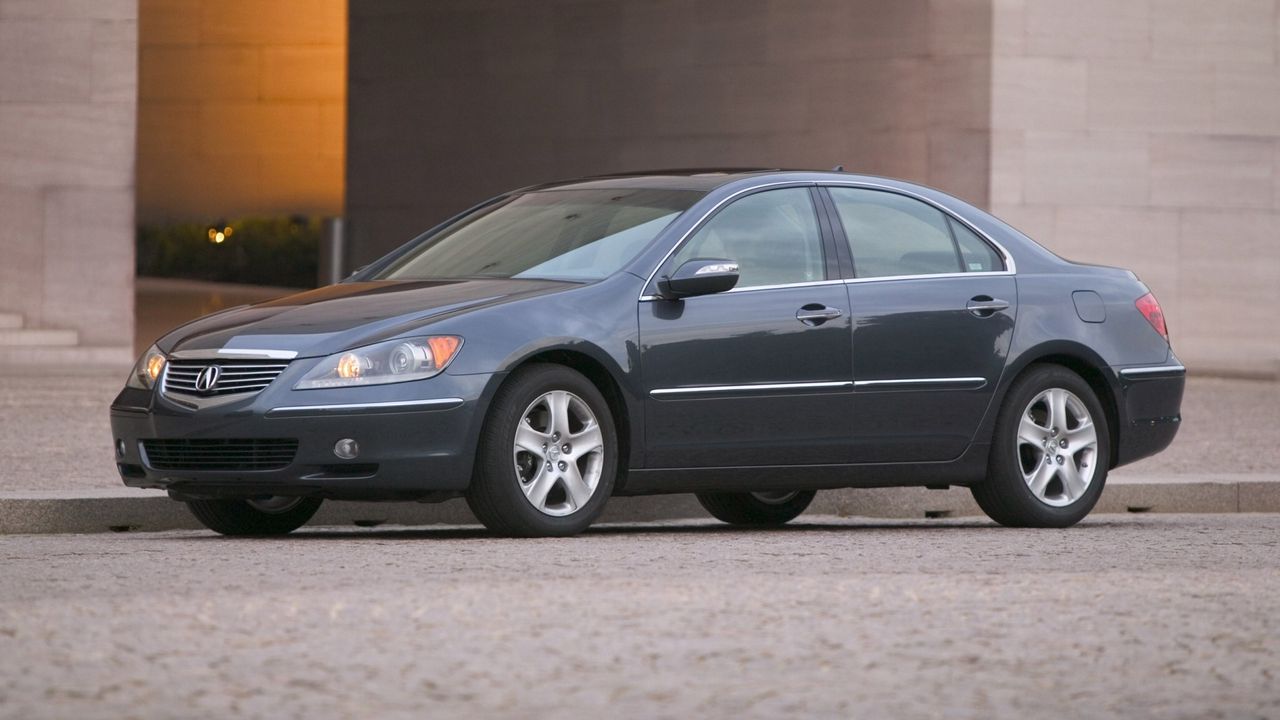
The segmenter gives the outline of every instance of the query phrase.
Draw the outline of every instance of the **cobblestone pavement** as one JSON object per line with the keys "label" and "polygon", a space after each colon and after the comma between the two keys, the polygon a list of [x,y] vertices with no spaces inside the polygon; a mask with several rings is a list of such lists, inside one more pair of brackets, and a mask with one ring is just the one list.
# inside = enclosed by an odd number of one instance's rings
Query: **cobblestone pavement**
{"label": "cobblestone pavement", "polygon": [[281,540],[230,540],[203,533],[0,537],[0,718],[521,718],[566,717],[1229,718],[1280,717],[1280,515],[1098,516],[1066,532],[1006,530],[979,521],[877,522],[817,517],[785,530],[743,532],[705,523],[614,526],[568,540],[499,540],[468,530],[309,530]]}
{"label": "cobblestone pavement", "polygon": [[[65,491],[117,489],[122,487],[114,468],[108,414],[109,404],[122,386],[125,378],[112,375],[75,377],[0,376],[0,488],[0,492]],[[1118,473],[1146,475],[1225,473],[1276,473],[1280,466],[1280,424],[1277,420],[1277,409],[1280,405],[1280,383],[1191,378],[1183,405],[1184,423],[1174,444],[1165,452],[1121,469]]]}

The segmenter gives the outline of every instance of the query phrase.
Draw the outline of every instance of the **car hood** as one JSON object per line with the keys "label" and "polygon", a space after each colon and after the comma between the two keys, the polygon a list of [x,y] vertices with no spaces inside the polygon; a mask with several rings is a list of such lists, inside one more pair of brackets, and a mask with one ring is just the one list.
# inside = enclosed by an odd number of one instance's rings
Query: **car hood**
{"label": "car hood", "polygon": [[430,281],[380,281],[343,283],[250,306],[234,308],[193,321],[167,334],[158,344],[163,352],[206,350],[277,350],[297,352],[298,357],[320,356],[402,335],[456,313],[574,287],[578,283],[544,280],[501,279]]}

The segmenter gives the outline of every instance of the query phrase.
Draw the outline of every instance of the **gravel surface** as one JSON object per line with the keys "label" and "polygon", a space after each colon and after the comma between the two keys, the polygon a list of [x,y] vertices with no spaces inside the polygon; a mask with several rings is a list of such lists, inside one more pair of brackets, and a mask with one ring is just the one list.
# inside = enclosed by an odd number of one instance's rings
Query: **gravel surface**
{"label": "gravel surface", "polygon": [[[0,492],[91,490],[122,487],[114,467],[107,407],[123,385],[124,378],[115,375],[87,377],[0,376],[0,485]],[[1161,454],[1121,469],[1121,474],[1280,473],[1280,383],[1191,378],[1183,404],[1184,424],[1172,447]]]}
{"label": "gravel surface", "polygon": [[464,528],[423,531],[311,530],[280,540],[230,540],[203,533],[0,537],[0,718],[533,718],[552,717],[675,718],[884,717],[907,718],[1257,718],[1280,716],[1280,521],[1278,515],[1095,517],[1068,531],[1010,531],[979,522],[873,522],[819,517],[780,531],[740,531],[703,523],[614,526],[568,540],[498,540]]}

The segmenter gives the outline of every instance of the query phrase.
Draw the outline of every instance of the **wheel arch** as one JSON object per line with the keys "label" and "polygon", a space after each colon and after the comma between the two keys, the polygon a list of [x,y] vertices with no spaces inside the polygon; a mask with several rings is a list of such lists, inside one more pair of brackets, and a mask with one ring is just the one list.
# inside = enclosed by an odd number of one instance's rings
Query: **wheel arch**
{"label": "wheel arch", "polygon": [[994,432],[995,418],[1002,407],[1010,387],[1035,365],[1053,364],[1066,368],[1081,377],[1096,395],[1106,416],[1110,449],[1108,461],[1108,468],[1115,468],[1119,461],[1120,405],[1116,380],[1107,363],[1095,352],[1086,346],[1073,342],[1061,341],[1042,344],[1021,354],[1015,362],[1010,364],[999,392],[998,402],[993,403],[984,427],[984,436],[991,437]]}
{"label": "wheel arch", "polygon": [[615,493],[624,486],[628,470],[638,450],[639,443],[635,434],[640,429],[635,407],[618,376],[622,372],[604,352],[582,342],[569,345],[555,345],[532,350],[504,364],[503,377],[494,389],[494,393],[520,368],[539,363],[562,365],[581,373],[600,391],[606,402],[615,425],[619,446],[618,475],[614,488]]}

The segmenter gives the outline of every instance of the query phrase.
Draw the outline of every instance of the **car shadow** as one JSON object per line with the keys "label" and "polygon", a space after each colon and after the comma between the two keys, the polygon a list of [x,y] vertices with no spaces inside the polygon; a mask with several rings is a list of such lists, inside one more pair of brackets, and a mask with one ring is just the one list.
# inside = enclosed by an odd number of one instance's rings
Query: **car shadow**
{"label": "car shadow", "polygon": [[[992,530],[1014,533],[1028,531],[1015,528],[1003,528],[991,521],[977,518],[957,519],[918,519],[860,521],[852,518],[847,522],[795,522],[779,527],[739,527],[705,521],[610,524],[593,527],[579,535],[566,538],[511,538],[495,535],[478,526],[456,526],[422,527],[403,526],[359,528],[325,527],[304,528],[283,536],[235,538],[213,534],[185,535],[173,539],[197,542],[233,541],[246,539],[280,542],[318,542],[338,540],[447,540],[470,539],[495,541],[516,540],[524,542],[547,541],[583,542],[595,537],[660,535],[758,535],[762,534],[795,535],[830,533],[855,533],[873,531],[929,532],[975,530]],[[1121,519],[1087,520],[1067,530],[1075,533],[1125,524]],[[1030,532],[1052,532],[1052,530],[1035,529]]]}

